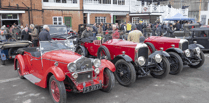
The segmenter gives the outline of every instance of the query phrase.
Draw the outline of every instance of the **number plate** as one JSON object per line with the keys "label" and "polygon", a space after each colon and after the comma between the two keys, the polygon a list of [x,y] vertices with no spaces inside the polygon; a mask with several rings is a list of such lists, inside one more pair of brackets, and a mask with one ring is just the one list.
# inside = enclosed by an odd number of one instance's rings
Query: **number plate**
{"label": "number plate", "polygon": [[14,60],[15,56],[15,55],[13,55],[12,57]]}
{"label": "number plate", "polygon": [[102,84],[101,83],[99,84],[93,85],[88,87],[84,87],[83,89],[83,93],[85,93],[97,90],[102,88]]}

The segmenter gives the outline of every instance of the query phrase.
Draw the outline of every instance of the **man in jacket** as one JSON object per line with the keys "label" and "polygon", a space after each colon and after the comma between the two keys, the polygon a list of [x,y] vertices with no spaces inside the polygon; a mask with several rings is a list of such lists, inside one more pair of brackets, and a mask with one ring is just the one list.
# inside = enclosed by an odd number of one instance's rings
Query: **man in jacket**
{"label": "man in jacket", "polygon": [[181,23],[180,25],[179,20],[176,24],[176,31],[179,31],[181,27]]}
{"label": "man in jacket", "polygon": [[87,25],[86,28],[82,33],[81,38],[87,38],[91,36],[93,36],[93,34],[91,30],[91,26],[89,25]]}
{"label": "man in jacket", "polygon": [[137,30],[141,30],[139,31],[143,32],[143,27],[142,22],[141,20],[137,26]]}
{"label": "man in jacket", "polygon": [[21,35],[22,40],[30,40],[30,36],[28,30],[28,29],[29,28],[25,27],[21,34]]}
{"label": "man in jacket", "polygon": [[38,45],[38,30],[36,29],[34,24],[32,24],[30,25],[31,33],[29,33],[31,36],[32,42],[34,47],[37,47]]}
{"label": "man in jacket", "polygon": [[93,29],[92,33],[93,31],[93,35],[95,38],[98,33],[98,30],[96,26],[96,23],[95,23],[92,28],[93,28]]}
{"label": "man in jacket", "polygon": [[130,32],[128,36],[128,41],[133,41],[131,42],[139,43],[140,41],[139,40],[141,36],[143,36],[142,32],[138,30],[134,30]]}
{"label": "man in jacket", "polygon": [[12,34],[14,34],[11,36],[17,40],[20,40],[21,38],[21,32],[19,28],[18,28],[16,24],[12,30]]}
{"label": "man in jacket", "polygon": [[49,25],[44,25],[43,28],[44,29],[40,32],[39,37],[39,41],[50,41],[51,39],[51,37],[49,31],[50,30],[48,26]]}

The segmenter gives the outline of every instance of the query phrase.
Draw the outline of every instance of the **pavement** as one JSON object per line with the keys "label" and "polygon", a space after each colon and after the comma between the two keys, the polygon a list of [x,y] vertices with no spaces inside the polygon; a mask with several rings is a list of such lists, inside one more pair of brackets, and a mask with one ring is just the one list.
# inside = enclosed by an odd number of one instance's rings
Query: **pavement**
{"label": "pavement", "polygon": [[[67,93],[67,103],[209,103],[209,53],[205,53],[206,60],[203,66],[197,69],[192,69],[185,65],[183,70],[180,74],[176,75],[169,75],[163,79],[155,79],[150,76],[137,79],[135,83],[129,87],[120,86],[117,81],[114,89],[109,93],[102,92],[100,90],[84,94],[82,93]],[[13,61],[7,61],[5,66],[0,65],[0,103],[53,103],[49,93],[48,89],[44,89],[33,84],[25,79],[19,79],[17,72],[14,69]]]}

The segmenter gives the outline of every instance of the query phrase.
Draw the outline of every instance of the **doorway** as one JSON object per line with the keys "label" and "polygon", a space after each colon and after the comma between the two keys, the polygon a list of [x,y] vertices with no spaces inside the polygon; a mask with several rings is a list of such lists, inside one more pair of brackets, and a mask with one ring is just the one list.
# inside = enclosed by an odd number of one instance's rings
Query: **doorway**
{"label": "doorway", "polygon": [[18,24],[18,20],[2,20],[2,25],[8,26],[7,25],[11,26],[15,23],[17,26]]}

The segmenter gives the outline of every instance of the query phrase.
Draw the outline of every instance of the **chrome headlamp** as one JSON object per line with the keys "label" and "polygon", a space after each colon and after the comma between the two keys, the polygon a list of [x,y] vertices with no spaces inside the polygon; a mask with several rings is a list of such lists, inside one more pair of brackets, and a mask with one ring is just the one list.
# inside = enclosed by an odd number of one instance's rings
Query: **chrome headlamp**
{"label": "chrome headlamp", "polygon": [[73,73],[72,76],[75,80],[76,79],[78,78],[78,74],[77,73]]}
{"label": "chrome headlamp", "polygon": [[99,68],[97,68],[93,71],[98,75],[100,72]]}
{"label": "chrome headlamp", "polygon": [[77,67],[76,68],[76,64],[74,63],[69,63],[67,66],[68,70],[71,72],[75,72]]}
{"label": "chrome headlamp", "polygon": [[199,55],[201,51],[199,47],[196,47],[195,50],[195,52]]}
{"label": "chrome headlamp", "polygon": [[190,50],[188,49],[184,51],[186,56],[186,57],[190,57]]}
{"label": "chrome headlamp", "polygon": [[93,62],[94,66],[97,68],[101,66],[101,60],[98,59],[94,59]]}
{"label": "chrome headlamp", "polygon": [[156,54],[154,57],[155,61],[158,63],[160,63],[162,60],[162,56],[160,54]]}
{"label": "chrome headlamp", "polygon": [[142,56],[141,55],[138,59],[138,62],[140,66],[143,66],[145,63],[146,62],[144,57]]}

